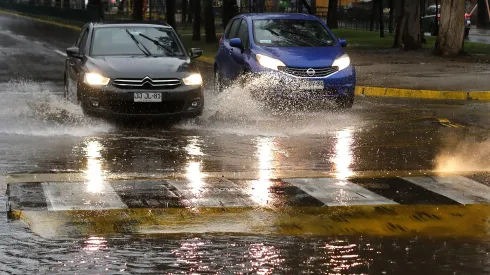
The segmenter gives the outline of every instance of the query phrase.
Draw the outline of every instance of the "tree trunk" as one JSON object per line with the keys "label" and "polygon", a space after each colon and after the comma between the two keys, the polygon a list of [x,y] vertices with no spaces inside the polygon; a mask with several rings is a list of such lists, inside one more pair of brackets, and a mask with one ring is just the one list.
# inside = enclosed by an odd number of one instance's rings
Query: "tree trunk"
{"label": "tree trunk", "polygon": [[[420,49],[422,46],[421,39],[420,16],[420,0],[406,0],[404,10],[403,16],[405,21],[404,27],[401,34],[402,34],[403,48],[406,50],[411,50]],[[460,21],[463,22],[463,20]]]}
{"label": "tree trunk", "polygon": [[396,25],[394,41],[393,47],[398,48],[399,48],[403,47],[402,34],[402,30],[403,30],[405,26],[406,20],[404,17],[405,3],[406,0],[401,0],[396,2],[395,11],[396,9]]}
{"label": "tree trunk", "polygon": [[175,9],[176,4],[175,0],[166,0],[166,19],[167,23],[175,29],[176,29]]}
{"label": "tree trunk", "polygon": [[204,12],[205,34],[205,39],[206,43],[214,43],[218,40],[216,40],[215,19],[214,13],[213,4],[212,0],[203,0],[204,8]]}
{"label": "tree trunk", "polygon": [[187,0],[182,0],[181,7],[182,10],[181,23],[184,24],[187,22],[187,9],[188,5]]}
{"label": "tree trunk", "polygon": [[484,28],[488,25],[489,19],[486,3],[487,0],[478,0],[477,15],[477,27],[480,28]]}
{"label": "tree trunk", "polygon": [[330,29],[334,29],[338,28],[338,22],[337,18],[338,10],[338,0],[329,0],[327,15],[327,24]]}
{"label": "tree trunk", "polygon": [[194,20],[193,25],[193,35],[192,40],[195,41],[200,41],[201,39],[201,31],[200,33],[201,27],[201,1],[199,0],[193,0],[192,2],[194,18],[192,19]]}
{"label": "tree trunk", "polygon": [[193,21],[194,12],[193,12],[194,10],[193,5],[194,7],[195,0],[189,0],[188,12],[188,16],[187,21],[188,23],[192,23]]}
{"label": "tree trunk", "polygon": [[383,1],[381,0],[379,0],[379,9],[380,19],[379,17],[380,23],[379,21],[380,27],[380,37],[383,38],[384,36],[384,20],[383,5]]}
{"label": "tree trunk", "polygon": [[[422,17],[420,17],[420,21],[421,35],[421,40],[422,44],[426,44],[426,40],[424,35],[424,31],[422,29]],[[422,16],[424,14],[425,10],[425,0],[420,0],[420,15]]]}
{"label": "tree trunk", "polygon": [[443,0],[441,3],[441,13],[439,33],[438,32],[436,53],[442,55],[457,55],[463,50],[464,32],[464,22],[463,20],[465,12],[465,6],[463,1],[457,0]]}
{"label": "tree trunk", "polygon": [[232,1],[235,1],[233,0],[223,0],[222,9],[222,24],[223,30],[227,26],[229,21],[231,20],[233,11],[232,10]]}
{"label": "tree trunk", "polygon": [[394,0],[390,0],[389,5],[390,10],[389,15],[389,20],[388,25],[389,33],[393,33],[393,27],[394,15],[395,9]]}
{"label": "tree trunk", "polygon": [[132,17],[133,15],[133,20],[138,21],[142,21],[143,19],[143,0],[133,0],[133,12]]}
{"label": "tree trunk", "polygon": [[306,7],[306,9],[308,13],[308,14],[312,14],[312,12],[310,4],[305,0],[301,0],[302,5],[301,5],[298,7],[302,10],[298,12],[302,12],[304,6],[305,9]]}
{"label": "tree trunk", "polygon": [[376,4],[374,0],[372,1],[371,2],[372,7],[371,14],[370,27],[370,31],[373,31],[374,30],[374,26],[376,14]]}

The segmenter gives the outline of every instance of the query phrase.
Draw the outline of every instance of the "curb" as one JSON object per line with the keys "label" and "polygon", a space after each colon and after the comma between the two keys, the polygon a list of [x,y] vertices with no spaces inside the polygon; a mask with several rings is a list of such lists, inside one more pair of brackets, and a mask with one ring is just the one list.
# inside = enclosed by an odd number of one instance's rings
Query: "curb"
{"label": "curb", "polygon": [[459,91],[449,91],[427,90],[417,90],[409,89],[391,88],[377,87],[357,86],[355,90],[355,94],[360,96],[383,97],[413,98],[426,99],[434,99],[457,100],[468,100],[483,101],[490,102],[490,91],[475,91],[471,92]]}
{"label": "curb", "polygon": [[39,22],[40,22],[57,26],[74,30],[81,31],[82,28],[77,26],[66,24],[56,22],[48,20],[41,19],[29,16],[23,15],[19,13],[12,11],[6,11],[5,9],[1,9],[0,7],[0,13],[18,17],[33,20]]}

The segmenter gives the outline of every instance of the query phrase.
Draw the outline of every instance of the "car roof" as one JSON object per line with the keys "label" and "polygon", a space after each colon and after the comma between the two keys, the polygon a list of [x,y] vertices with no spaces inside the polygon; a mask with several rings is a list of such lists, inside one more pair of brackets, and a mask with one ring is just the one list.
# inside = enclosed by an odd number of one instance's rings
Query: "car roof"
{"label": "car roof", "polygon": [[251,20],[258,19],[283,19],[302,20],[300,19],[307,20],[318,20],[318,18],[312,15],[300,13],[247,13],[241,15],[244,16],[253,19]]}
{"label": "car roof", "polygon": [[119,21],[113,21],[97,22],[93,22],[93,27],[96,28],[120,27],[157,27],[172,28],[169,24],[165,22],[155,21],[148,21],[138,22],[127,20],[121,20]]}

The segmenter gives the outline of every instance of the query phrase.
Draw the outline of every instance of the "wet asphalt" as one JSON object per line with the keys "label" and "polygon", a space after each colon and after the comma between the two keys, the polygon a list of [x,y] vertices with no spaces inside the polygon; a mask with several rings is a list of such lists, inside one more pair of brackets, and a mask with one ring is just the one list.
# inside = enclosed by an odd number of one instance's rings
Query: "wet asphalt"
{"label": "wet asphalt", "polygon": [[[122,124],[84,117],[78,106],[64,102],[60,96],[62,92],[63,51],[75,41],[78,34],[74,31],[0,14],[0,94],[4,105],[0,109],[0,174],[62,172],[89,174],[94,178],[114,175],[155,174],[194,176],[207,173],[217,177],[242,179],[240,175],[248,173],[250,178],[294,176],[301,177],[330,173],[339,178],[372,173],[379,179],[383,173],[391,175],[389,180],[359,180],[355,183],[400,204],[442,205],[456,203],[461,195],[444,196],[398,181],[396,177],[436,170],[459,173],[485,187],[490,186],[490,142],[488,138],[490,127],[490,107],[489,103],[370,98],[358,97],[351,111],[293,109],[275,113],[249,98],[245,90],[232,88],[217,96],[206,92],[206,110],[201,118],[169,125],[153,124]],[[113,234],[87,230],[83,236],[71,234],[55,237],[42,236],[52,227],[27,226],[19,221],[8,221],[3,206],[8,197],[0,196],[2,217],[0,221],[0,271],[7,273],[80,273],[84,274],[117,273],[137,274],[150,273],[283,273],[414,274],[486,274],[490,272],[488,232],[479,237],[443,235],[434,228],[434,237],[414,234],[396,235],[331,234],[327,236],[293,235],[228,234],[210,235],[201,232],[190,235],[132,234],[130,230]],[[332,202],[305,190],[312,198],[303,205],[319,207]],[[111,184],[125,205],[149,204],[123,197],[123,187]],[[31,185],[40,192],[24,196],[30,208],[43,191]],[[204,78],[208,83],[212,75],[208,65],[199,63]],[[4,194],[8,185],[0,180],[0,191]],[[139,195],[139,199],[150,196],[150,190]],[[276,199],[287,201],[275,192]],[[261,189],[260,195],[272,191]]]}

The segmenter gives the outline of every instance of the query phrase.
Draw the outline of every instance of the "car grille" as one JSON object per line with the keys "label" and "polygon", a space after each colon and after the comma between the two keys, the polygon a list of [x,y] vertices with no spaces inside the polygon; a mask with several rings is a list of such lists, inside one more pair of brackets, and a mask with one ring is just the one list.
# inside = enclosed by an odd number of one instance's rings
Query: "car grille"
{"label": "car grille", "polygon": [[118,88],[125,89],[173,89],[180,86],[183,83],[178,79],[153,79],[146,77],[142,79],[113,79],[113,85]]}
{"label": "car grille", "polygon": [[[281,71],[287,74],[288,74],[299,77],[325,77],[330,75],[338,71],[338,67],[334,67],[312,68],[305,68],[285,67],[283,66],[278,68]],[[308,74],[308,70],[309,70],[312,69],[316,72],[312,75]]]}
{"label": "car grille", "polygon": [[177,113],[183,110],[185,105],[185,101],[170,101],[164,102],[146,103],[118,101],[114,101],[108,103],[106,107],[111,111],[116,113],[125,114],[166,114]]}

